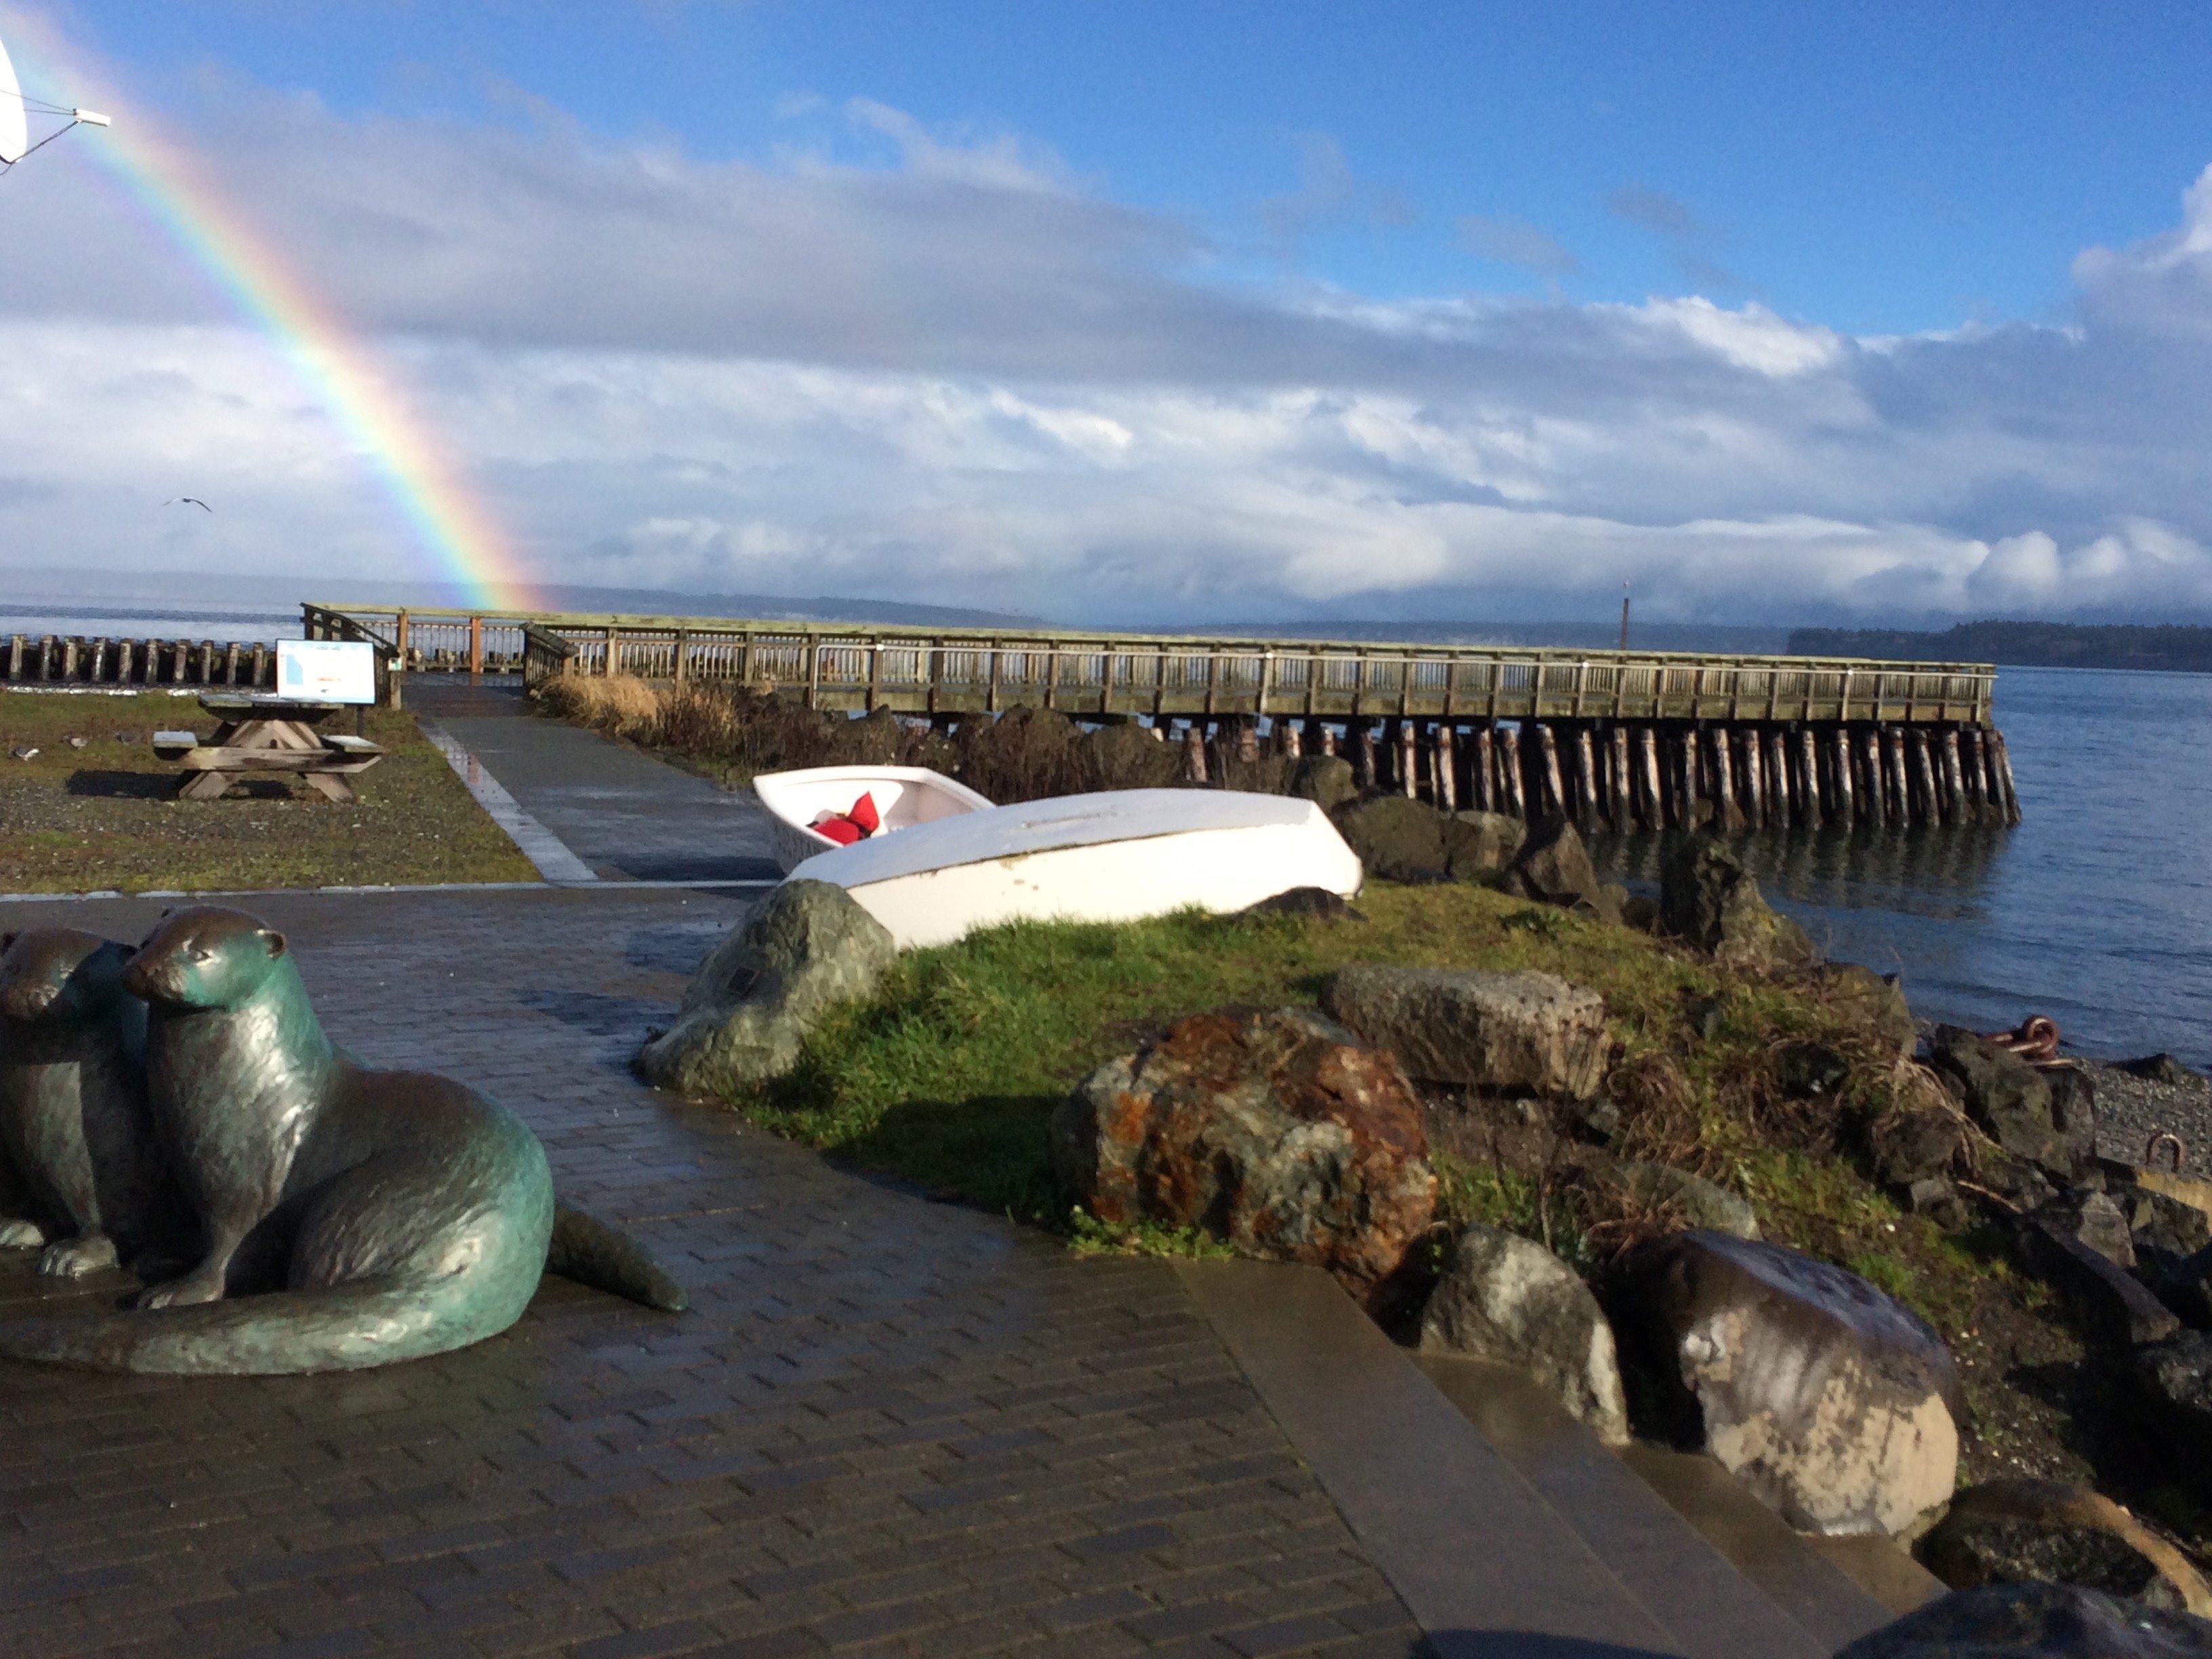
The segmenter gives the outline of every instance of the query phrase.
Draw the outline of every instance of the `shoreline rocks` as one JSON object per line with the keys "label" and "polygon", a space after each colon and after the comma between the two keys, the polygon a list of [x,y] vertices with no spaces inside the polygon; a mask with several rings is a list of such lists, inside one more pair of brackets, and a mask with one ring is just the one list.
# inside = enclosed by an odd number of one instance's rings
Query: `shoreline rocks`
{"label": "shoreline rocks", "polygon": [[1476,1224],[1454,1240],[1424,1313],[1419,1342],[1423,1352],[1456,1354],[1504,1363],[1524,1370],[1609,1446],[1624,1446],[1630,1439],[1625,1398],[1612,1330],[1594,1294],[1575,1272],[1540,1244],[1497,1228]]}
{"label": "shoreline rocks", "polygon": [[871,994],[897,955],[891,934],[841,887],[829,883],[794,880],[772,890],[694,972],[672,1029],[647,1039],[633,1064],[650,1085],[696,1096],[720,1096],[779,1075],[794,1064],[805,1039],[834,1006]]}
{"label": "shoreline rocks", "polygon": [[1306,1009],[1229,1010],[1185,1017],[1156,1041],[1097,1066],[1054,1111],[1048,1130],[1051,1163],[1060,1181],[1100,1221],[1198,1229],[1246,1255],[1322,1266],[1373,1312],[1387,1311],[1412,1249],[1427,1233],[1437,1184],[1429,1164],[1419,1102],[1395,1059]]}
{"label": "shoreline rocks", "polygon": [[1953,1494],[1958,1457],[1959,1375],[1947,1347],[1919,1318],[1858,1277],[1791,1250],[1701,1230],[1662,1238],[1632,1255],[1608,1299],[1632,1358],[1674,1403],[1676,1433],[1690,1428],[1714,1458],[1800,1530],[1827,1534],[1900,1534]]}
{"label": "shoreline rocks", "polygon": [[1323,987],[1322,1000],[1326,1012],[1363,1040],[1394,1052],[1410,1076],[1484,1089],[1573,1099],[1593,1097],[1603,1079],[1608,1053],[1604,1000],[1596,994],[1548,974],[1357,965],[1338,969]]}

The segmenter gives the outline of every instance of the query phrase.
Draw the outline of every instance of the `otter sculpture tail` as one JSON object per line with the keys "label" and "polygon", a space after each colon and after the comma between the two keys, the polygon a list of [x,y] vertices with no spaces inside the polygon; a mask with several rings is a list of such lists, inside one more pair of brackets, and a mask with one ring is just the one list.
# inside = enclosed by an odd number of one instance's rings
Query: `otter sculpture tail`
{"label": "otter sculpture tail", "polygon": [[556,1200],[545,1271],[662,1311],[682,1312],[689,1307],[688,1294],[637,1240],[582,1211]]}
{"label": "otter sculpture tail", "polygon": [[447,1351],[493,1334],[495,1328],[469,1333],[461,1295],[428,1293],[420,1283],[396,1285],[368,1279],[233,1300],[83,1317],[27,1319],[0,1324],[0,1356],[119,1371],[158,1375],[280,1375],[367,1368]]}

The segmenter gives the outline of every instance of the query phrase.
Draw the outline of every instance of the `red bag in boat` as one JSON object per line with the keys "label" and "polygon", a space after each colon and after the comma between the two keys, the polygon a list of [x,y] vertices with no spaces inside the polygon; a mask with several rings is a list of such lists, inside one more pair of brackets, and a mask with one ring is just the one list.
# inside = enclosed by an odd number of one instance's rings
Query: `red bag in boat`
{"label": "red bag in boat", "polygon": [[865,833],[860,827],[848,817],[840,814],[824,813],[810,826],[817,833],[841,845],[851,845],[861,839]]}
{"label": "red bag in boat", "polygon": [[845,816],[865,834],[872,836],[880,828],[880,817],[871,793],[863,793]]}

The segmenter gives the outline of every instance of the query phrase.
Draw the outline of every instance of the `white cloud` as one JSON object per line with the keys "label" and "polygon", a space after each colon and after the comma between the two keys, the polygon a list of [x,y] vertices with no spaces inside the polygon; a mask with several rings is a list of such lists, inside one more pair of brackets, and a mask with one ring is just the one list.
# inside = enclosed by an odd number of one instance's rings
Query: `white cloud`
{"label": "white cloud", "polygon": [[[1266,289],[1218,281],[1200,229],[1112,202],[1013,136],[963,141],[860,100],[842,118],[884,161],[814,152],[769,165],[607,146],[555,121],[530,131],[339,118],[310,103],[237,93],[198,134],[227,191],[316,288],[372,336],[429,431],[548,580],[878,596],[1129,621],[1389,607],[1407,615],[1580,613],[1633,580],[1646,614],[1725,617],[2212,611],[2212,505],[2201,461],[2212,442],[2212,170],[2191,190],[2173,233],[2078,261],[2078,318],[1876,341],[1693,295],[1621,306],[1462,295],[1386,301],[1306,283]],[[367,461],[284,366],[79,159],[9,184],[24,234],[0,244],[0,554],[14,563],[225,565],[289,574],[303,547],[331,574],[428,574]],[[1376,209],[1326,145],[1310,152],[1304,219]],[[218,507],[186,522],[157,504],[187,490]]]}

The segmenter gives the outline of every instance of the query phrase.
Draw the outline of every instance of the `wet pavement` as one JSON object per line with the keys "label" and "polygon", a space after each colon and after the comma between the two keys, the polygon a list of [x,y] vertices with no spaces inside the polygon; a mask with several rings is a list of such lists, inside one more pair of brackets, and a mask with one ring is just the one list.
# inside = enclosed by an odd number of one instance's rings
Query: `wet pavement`
{"label": "wet pavement", "polygon": [[766,813],[749,791],[730,791],[579,727],[531,715],[520,686],[442,684],[418,677],[406,684],[407,706],[447,733],[477,759],[526,811],[605,879],[678,880],[777,880],[782,872],[769,854]]}
{"label": "wet pavement", "polygon": [[[514,1330],[460,1353],[355,1376],[266,1379],[123,1379],[0,1361],[0,1652],[18,1659],[66,1655],[658,1654],[1390,1655],[1418,1652],[1413,1622],[1166,1265],[1077,1260],[1048,1238],[848,1172],[716,1111],[653,1095],[626,1067],[647,1024],[665,1018],[688,971],[738,915],[740,898],[665,890],[270,896],[252,907],[289,933],[327,1029],[372,1063],[445,1070],[508,1101],[544,1139],[562,1193],[646,1237],[690,1290],[694,1312],[666,1316],[552,1279]],[[33,1281],[21,1258],[0,1271],[0,1315],[114,1301],[129,1285],[117,1274],[64,1291]],[[161,907],[118,900],[52,906],[52,919],[137,939]]]}

